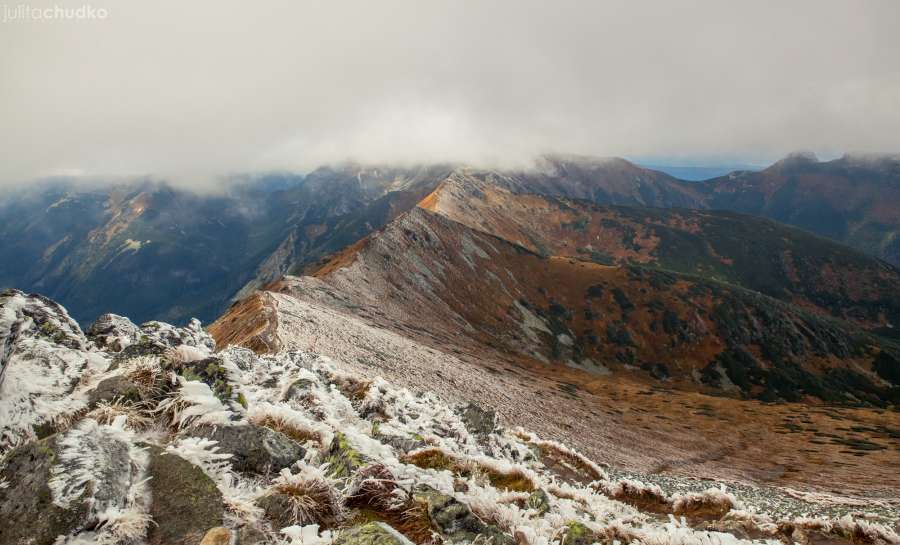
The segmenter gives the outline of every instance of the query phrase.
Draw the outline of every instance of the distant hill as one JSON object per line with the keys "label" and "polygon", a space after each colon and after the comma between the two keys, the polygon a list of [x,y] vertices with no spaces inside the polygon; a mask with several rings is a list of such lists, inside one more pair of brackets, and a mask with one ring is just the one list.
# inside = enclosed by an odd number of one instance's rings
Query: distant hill
{"label": "distant hill", "polygon": [[895,264],[900,264],[900,156],[883,155],[871,156],[847,156],[823,163],[810,154],[797,154],[788,157],[759,172],[737,172],[701,183],[706,194],[705,207],[729,210],[766,217],[828,237]]}

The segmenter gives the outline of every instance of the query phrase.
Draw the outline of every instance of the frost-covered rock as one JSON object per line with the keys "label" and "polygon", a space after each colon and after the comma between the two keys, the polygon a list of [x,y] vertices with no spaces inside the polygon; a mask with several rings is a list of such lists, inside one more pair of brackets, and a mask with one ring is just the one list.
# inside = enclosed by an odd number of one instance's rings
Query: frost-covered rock
{"label": "frost-covered rock", "polygon": [[496,429],[497,416],[494,410],[486,410],[474,403],[469,403],[460,410],[462,420],[469,432],[482,437],[486,437]]}
{"label": "frost-covered rock", "polygon": [[206,475],[200,467],[173,453],[167,453],[157,446],[151,446],[148,474],[151,479],[148,484],[153,498],[152,506],[150,512],[157,524],[150,528],[147,538],[150,545],[176,544],[195,545],[200,543],[209,528],[222,526],[223,522],[224,507],[222,495],[213,480]]}
{"label": "frost-covered rock", "polygon": [[191,435],[208,439],[216,442],[221,452],[230,454],[232,467],[237,471],[262,474],[276,473],[302,459],[306,452],[300,445],[282,433],[263,427],[250,424],[241,425],[205,426],[191,430]]}
{"label": "frost-covered rock", "polygon": [[109,313],[99,316],[87,331],[87,337],[99,348],[112,352],[119,352],[140,340],[141,332],[139,328],[127,318],[114,314]]}
{"label": "frost-covered rock", "polygon": [[144,536],[150,519],[147,513],[149,498],[146,486],[147,454],[133,442],[133,434],[124,428],[124,421],[120,420],[110,425],[102,425],[91,419],[85,419],[67,432],[14,449],[5,459],[0,479],[9,485],[0,489],[0,512],[3,516],[4,528],[0,533],[0,544],[27,543],[42,544],[65,543],[76,535],[89,536],[97,543],[119,543]]}
{"label": "frost-covered rock", "polygon": [[467,506],[450,495],[441,493],[428,485],[420,485],[414,492],[414,501],[424,507],[434,528],[454,542],[461,543],[473,543],[479,535],[497,545],[514,545],[516,541],[496,527],[486,524],[471,512]]}
{"label": "frost-covered rock", "polygon": [[210,354],[215,348],[215,341],[202,327],[201,322],[194,317],[185,327],[178,327],[162,322],[154,321],[146,322],[140,326],[141,335],[146,337],[153,341],[157,341],[169,347],[177,347],[183,345],[204,349]]}
{"label": "frost-covered rock", "polygon": [[54,504],[49,484],[51,472],[58,449],[57,438],[53,438],[32,442],[12,450],[4,460],[5,466],[0,473],[0,482],[8,483],[6,487],[0,487],[0,521],[0,545],[17,545],[23,543],[52,544],[58,535],[68,535],[87,525],[89,507],[83,503],[64,508]]}
{"label": "frost-covered rock", "polygon": [[38,437],[38,432],[52,427],[54,420],[77,411],[85,406],[84,396],[75,394],[76,387],[109,365],[109,355],[89,349],[87,339],[62,306],[39,295],[27,295],[17,290],[8,290],[0,296],[0,454],[12,446]]}

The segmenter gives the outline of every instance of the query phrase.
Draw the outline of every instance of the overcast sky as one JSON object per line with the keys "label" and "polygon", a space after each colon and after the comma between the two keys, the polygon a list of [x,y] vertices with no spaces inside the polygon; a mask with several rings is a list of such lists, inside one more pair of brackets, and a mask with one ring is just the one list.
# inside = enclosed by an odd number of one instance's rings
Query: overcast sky
{"label": "overcast sky", "polygon": [[[0,11],[0,182],[7,185],[57,173],[96,176],[152,175],[185,184],[207,183],[224,173],[303,169],[341,159],[381,162],[461,161],[509,165],[546,151],[639,157],[721,158],[761,162],[801,148],[832,156],[846,151],[900,151],[900,2],[895,0],[698,2],[433,0],[301,1],[98,1],[90,3],[60,1],[55,5],[106,10],[104,19],[5,21]],[[54,5],[24,0],[28,8]]]}

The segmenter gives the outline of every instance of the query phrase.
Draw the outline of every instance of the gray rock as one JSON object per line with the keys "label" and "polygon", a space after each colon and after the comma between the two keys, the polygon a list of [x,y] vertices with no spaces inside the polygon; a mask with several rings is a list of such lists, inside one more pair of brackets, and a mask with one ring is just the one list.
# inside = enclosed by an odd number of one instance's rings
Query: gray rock
{"label": "gray rock", "polygon": [[371,522],[364,525],[351,528],[342,532],[334,541],[334,545],[412,545],[411,541],[390,526],[382,522]]}
{"label": "gray rock", "polygon": [[423,440],[410,437],[404,437],[395,435],[379,434],[376,438],[381,442],[405,453],[424,447],[426,444]]}
{"label": "gray rock", "polygon": [[215,349],[215,343],[211,336],[203,329],[199,320],[192,318],[186,327],[178,327],[162,322],[152,321],[141,324],[140,329],[141,334],[168,347],[175,347],[183,345],[194,346],[200,348],[205,348],[211,351]]}
{"label": "gray rock", "polygon": [[240,472],[251,472],[261,474],[273,473],[290,466],[305,456],[305,449],[284,434],[267,428],[250,424],[230,426],[203,426],[192,431],[193,435],[217,441],[220,452],[232,454],[231,462],[234,469]]}
{"label": "gray rock", "polygon": [[473,514],[467,506],[450,496],[441,493],[426,485],[420,485],[414,489],[413,497],[415,502],[425,507],[429,518],[434,528],[447,539],[453,542],[473,542],[477,536],[488,538],[493,545],[515,545],[516,541],[495,526],[486,524]]}
{"label": "gray rock", "polygon": [[93,407],[102,401],[110,402],[118,399],[123,401],[136,402],[142,401],[142,394],[140,388],[137,384],[126,377],[122,376],[114,376],[100,382],[95,388],[88,393],[88,398],[89,406]]}
{"label": "gray rock", "polygon": [[153,499],[151,513],[156,524],[151,524],[148,533],[147,540],[150,545],[198,545],[210,528],[222,526],[224,509],[222,496],[215,484],[200,468],[175,454],[166,453],[156,446],[149,447],[150,457],[148,472],[151,479],[149,483]]}
{"label": "gray rock", "polygon": [[8,487],[0,489],[0,545],[19,545],[25,543],[36,545],[49,545],[54,543],[58,535],[69,535],[85,527],[88,522],[89,510],[87,502],[77,502],[69,509],[60,508],[52,502],[52,495],[48,485],[50,470],[56,461],[56,436],[44,440],[32,442],[12,450],[5,459],[5,464],[0,473],[0,479],[10,483]]}
{"label": "gray rock", "polygon": [[87,329],[87,337],[94,342],[97,347],[112,352],[120,352],[127,347],[138,342],[141,335],[139,328],[127,318],[114,314],[103,314]]}
{"label": "gray rock", "polygon": [[262,545],[269,542],[268,541],[265,534],[256,528],[249,526],[245,526],[238,530],[237,535],[236,545]]}
{"label": "gray rock", "polygon": [[485,437],[496,430],[497,424],[496,413],[492,410],[486,410],[474,403],[470,403],[460,410],[460,416],[464,424],[469,432],[481,438]]}

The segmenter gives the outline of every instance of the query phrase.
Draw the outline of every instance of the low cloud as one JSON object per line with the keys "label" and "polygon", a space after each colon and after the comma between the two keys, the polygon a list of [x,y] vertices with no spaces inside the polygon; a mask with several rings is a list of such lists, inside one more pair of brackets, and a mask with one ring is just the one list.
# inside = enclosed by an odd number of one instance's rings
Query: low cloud
{"label": "low cloud", "polygon": [[[827,155],[851,151],[896,151],[900,124],[900,46],[900,4],[894,1],[769,3],[681,2],[398,1],[360,2],[271,1],[261,4],[227,1],[104,1],[105,18],[82,20],[14,20],[0,23],[0,186],[10,186],[40,177],[61,174],[94,177],[152,176],[195,187],[208,186],[224,174],[280,170],[306,170],[324,162],[344,160],[415,163],[447,160],[492,165],[519,164],[544,151],[651,157],[725,157],[760,162],[802,147]],[[83,3],[56,2],[74,8]]]}

